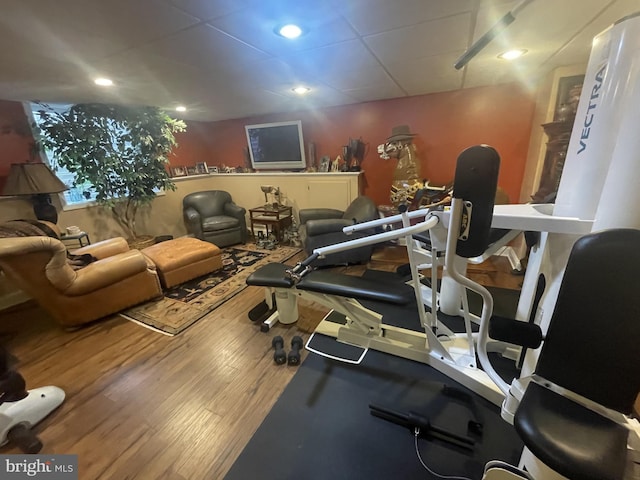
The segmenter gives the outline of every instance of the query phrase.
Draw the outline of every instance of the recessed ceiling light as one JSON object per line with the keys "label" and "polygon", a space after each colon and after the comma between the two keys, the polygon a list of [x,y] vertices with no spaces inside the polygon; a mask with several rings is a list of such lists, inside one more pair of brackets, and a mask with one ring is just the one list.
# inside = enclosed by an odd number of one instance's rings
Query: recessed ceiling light
{"label": "recessed ceiling light", "polygon": [[94,81],[95,84],[101,86],[111,86],[113,85],[113,81],[110,79],[102,77],[98,78],[97,77]]}
{"label": "recessed ceiling light", "polygon": [[184,106],[180,105],[176,107],[175,110],[179,112],[186,112],[187,108]]}
{"label": "recessed ceiling light", "polygon": [[303,30],[300,26],[293,24],[288,24],[281,26],[276,29],[276,33],[279,35],[289,39],[294,39],[298,37],[303,34]]}
{"label": "recessed ceiling light", "polygon": [[300,95],[303,95],[307,93],[311,90],[309,87],[302,86],[298,86],[293,88],[292,87],[292,91]]}
{"label": "recessed ceiling light", "polygon": [[498,59],[499,58],[507,60],[513,60],[518,58],[527,53],[527,49],[513,49],[515,50],[511,50],[501,53],[503,54],[498,55]]}

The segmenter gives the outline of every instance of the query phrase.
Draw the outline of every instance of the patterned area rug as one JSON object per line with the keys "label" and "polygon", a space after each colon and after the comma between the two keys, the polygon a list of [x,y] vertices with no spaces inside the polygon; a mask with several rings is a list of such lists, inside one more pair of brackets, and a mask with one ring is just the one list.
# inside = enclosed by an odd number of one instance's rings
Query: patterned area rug
{"label": "patterned area rug", "polygon": [[253,245],[226,248],[222,250],[223,269],[166,290],[164,298],[134,307],[121,313],[123,317],[143,324],[170,335],[176,335],[246,288],[246,278],[261,266],[273,262],[284,262],[299,252],[300,248],[281,246],[274,250],[259,250]]}

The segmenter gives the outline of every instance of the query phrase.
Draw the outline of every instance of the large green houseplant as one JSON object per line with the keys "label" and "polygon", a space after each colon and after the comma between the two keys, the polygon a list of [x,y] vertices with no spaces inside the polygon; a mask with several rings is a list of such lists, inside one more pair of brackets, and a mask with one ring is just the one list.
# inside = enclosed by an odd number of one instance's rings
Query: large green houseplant
{"label": "large green houseplant", "polygon": [[175,190],[175,185],[167,172],[168,156],[176,145],[175,133],[184,131],[186,127],[184,121],[173,119],[158,107],[127,106],[108,104],[77,104],[64,111],[43,106],[38,112],[42,146],[50,153],[53,169],[62,166],[75,175],[75,183],[79,185],[90,183],[95,193],[96,202],[108,208],[131,240],[139,237],[136,227],[136,215],[140,207],[149,204],[161,189]]}

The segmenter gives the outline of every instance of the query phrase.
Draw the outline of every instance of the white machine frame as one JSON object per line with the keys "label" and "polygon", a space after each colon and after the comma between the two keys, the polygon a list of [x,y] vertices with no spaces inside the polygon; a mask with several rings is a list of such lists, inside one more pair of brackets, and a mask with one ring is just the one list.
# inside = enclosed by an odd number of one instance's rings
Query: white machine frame
{"label": "white machine frame", "polygon": [[[455,334],[438,323],[436,315],[429,315],[422,309],[418,309],[424,332],[419,332],[383,324],[381,315],[365,307],[354,299],[293,288],[269,287],[265,288],[265,302],[273,309],[272,298],[275,298],[277,309],[266,322],[272,325],[276,320],[286,325],[295,322],[298,316],[297,301],[301,298],[322,304],[345,316],[348,324],[343,325],[322,321],[315,332],[331,336],[345,343],[368,349],[373,349],[428,364],[497,405],[502,405],[504,394],[487,372],[476,365],[476,337],[471,328],[471,319],[465,301],[465,333]],[[316,249],[313,253],[321,256],[399,238],[405,238],[412,265],[417,265],[414,256],[412,235],[432,229],[449,217],[441,211],[418,210],[386,218],[384,222],[403,222],[403,228]],[[481,333],[483,322],[488,325],[493,300],[487,290],[472,282],[465,285],[482,295],[487,303],[479,320]],[[458,220],[458,227],[449,231],[449,242],[455,245],[459,229],[459,222],[464,202],[454,199],[451,210],[454,223]],[[454,264],[467,264],[453,253],[445,253],[445,268],[452,273],[456,271]],[[363,228],[370,228],[381,221],[376,220],[343,229],[347,234]],[[418,306],[424,303],[421,289],[414,289]],[[422,222],[412,226],[409,221],[424,217]],[[413,283],[420,283],[415,268]],[[503,347],[496,342],[490,346],[498,349]],[[455,252],[455,248],[447,248],[447,252]]]}

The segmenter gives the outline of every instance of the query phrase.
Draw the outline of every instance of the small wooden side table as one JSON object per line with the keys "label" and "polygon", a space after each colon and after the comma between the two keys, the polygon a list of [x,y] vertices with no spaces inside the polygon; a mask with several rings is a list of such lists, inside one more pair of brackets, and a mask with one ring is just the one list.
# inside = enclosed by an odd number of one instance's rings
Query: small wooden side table
{"label": "small wooden side table", "polygon": [[255,208],[249,209],[252,235],[255,237],[254,225],[265,225],[268,234],[273,233],[277,240],[281,242],[284,229],[292,224],[292,207],[290,206],[268,204]]}

